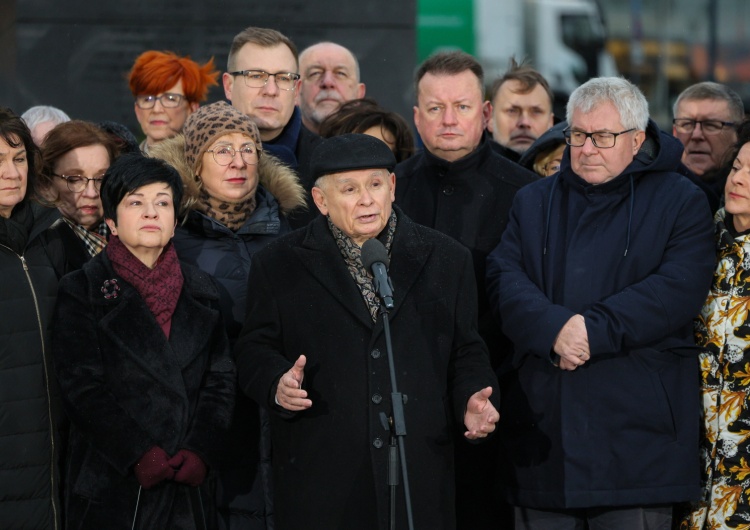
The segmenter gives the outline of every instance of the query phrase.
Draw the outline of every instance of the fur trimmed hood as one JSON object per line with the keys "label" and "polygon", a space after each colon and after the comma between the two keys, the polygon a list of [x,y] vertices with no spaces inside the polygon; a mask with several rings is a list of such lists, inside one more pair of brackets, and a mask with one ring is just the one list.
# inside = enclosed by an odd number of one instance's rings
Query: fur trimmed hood
{"label": "fur trimmed hood", "polygon": [[[258,163],[259,183],[276,198],[283,214],[287,215],[298,208],[304,208],[306,204],[305,191],[294,171],[285,165],[265,150]],[[161,159],[173,166],[181,176],[185,189],[185,195],[182,206],[184,210],[192,209],[199,195],[198,179],[190,169],[185,154],[185,137],[180,134],[172,138],[164,140],[150,147],[148,156]]]}

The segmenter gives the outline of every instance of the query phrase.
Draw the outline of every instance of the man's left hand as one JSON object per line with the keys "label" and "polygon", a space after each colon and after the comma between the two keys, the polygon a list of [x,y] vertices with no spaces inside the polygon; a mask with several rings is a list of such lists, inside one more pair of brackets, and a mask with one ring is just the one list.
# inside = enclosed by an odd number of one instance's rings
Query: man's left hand
{"label": "man's left hand", "polygon": [[463,435],[468,439],[473,440],[487,437],[491,433],[495,430],[495,425],[499,418],[499,414],[489,399],[492,393],[492,387],[487,387],[469,397],[464,418],[464,423],[468,430]]}

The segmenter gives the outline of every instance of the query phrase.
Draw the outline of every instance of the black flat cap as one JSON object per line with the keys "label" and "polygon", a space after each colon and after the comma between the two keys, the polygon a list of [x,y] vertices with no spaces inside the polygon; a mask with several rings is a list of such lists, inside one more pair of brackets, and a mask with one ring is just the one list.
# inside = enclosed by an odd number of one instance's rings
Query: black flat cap
{"label": "black flat cap", "polygon": [[312,177],[316,179],[321,176],[329,174],[360,169],[386,168],[391,173],[396,165],[395,156],[387,145],[379,139],[369,135],[352,133],[332,137],[324,140],[316,147],[312,155],[311,164]]}

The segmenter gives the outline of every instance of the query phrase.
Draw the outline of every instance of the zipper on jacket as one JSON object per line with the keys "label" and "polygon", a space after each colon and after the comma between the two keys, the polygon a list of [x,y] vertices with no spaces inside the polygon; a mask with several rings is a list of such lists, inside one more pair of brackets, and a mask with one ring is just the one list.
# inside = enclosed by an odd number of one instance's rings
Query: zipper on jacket
{"label": "zipper on jacket", "polygon": [[51,490],[50,494],[53,514],[53,519],[54,529],[58,530],[58,522],[57,503],[55,497],[55,448],[54,429],[51,405],[51,395],[49,386],[49,377],[43,327],[37,298],[27,263],[24,256],[18,254],[7,246],[0,244],[18,257],[22,264],[32,296],[37,317],[37,322],[39,329],[45,380],[45,388],[47,396],[48,416],[50,439],[50,482]]}

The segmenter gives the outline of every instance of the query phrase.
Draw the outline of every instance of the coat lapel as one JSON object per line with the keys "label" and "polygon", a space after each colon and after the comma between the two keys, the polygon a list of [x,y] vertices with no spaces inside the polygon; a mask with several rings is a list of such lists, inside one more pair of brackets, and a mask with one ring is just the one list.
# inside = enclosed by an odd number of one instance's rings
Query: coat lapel
{"label": "coat lapel", "polygon": [[[391,252],[391,259],[389,270],[394,292],[394,308],[390,313],[391,320],[397,314],[422,271],[432,251],[432,246],[421,239],[415,228],[415,224],[401,211],[397,209],[398,223]],[[436,290],[441,287],[436,286]]]}
{"label": "coat lapel", "polygon": [[[169,342],[176,362],[182,371],[189,366],[195,357],[206,350],[205,346],[211,336],[206,330],[213,330],[219,317],[219,312],[199,302],[199,298],[210,298],[218,302],[217,296],[203,289],[203,285],[192,268],[183,266],[183,275],[185,279],[181,296],[173,317],[172,328],[176,332],[170,333]],[[196,327],[196,321],[202,324]]]}
{"label": "coat lapel", "polygon": [[[328,228],[326,218],[321,216],[311,223],[301,247],[295,249],[300,259],[307,269],[334,298],[360,321],[368,327],[372,327],[373,323],[362,297]],[[398,221],[394,239],[389,270],[394,289],[394,308],[390,313],[391,319],[396,315],[423,269],[432,250],[432,246],[422,240],[415,229],[415,225],[404,213],[397,209]],[[378,329],[383,329],[379,324]]]}
{"label": "coat lapel", "polygon": [[[101,316],[98,320],[101,333],[118,345],[118,355],[124,356],[143,373],[147,374],[164,387],[172,390],[176,395],[186,399],[184,385],[180,370],[168,341],[161,328],[145,302],[134,288],[114,273],[108,260],[105,255],[104,266],[98,266],[93,263],[87,268],[90,284],[91,302]],[[117,290],[105,287],[111,295],[114,291],[115,295],[106,299],[102,290],[105,280],[116,280]]]}
{"label": "coat lapel", "polygon": [[294,248],[301,261],[310,273],[331,295],[337,301],[355,316],[358,320],[369,328],[373,327],[373,322],[358,288],[347,267],[343,257],[327,225],[327,217],[319,216],[309,224],[305,239],[300,247]]}

